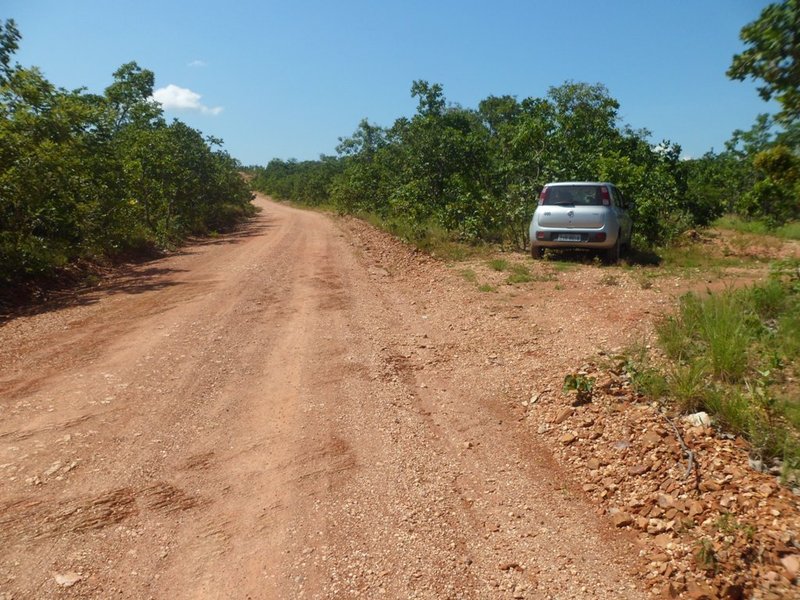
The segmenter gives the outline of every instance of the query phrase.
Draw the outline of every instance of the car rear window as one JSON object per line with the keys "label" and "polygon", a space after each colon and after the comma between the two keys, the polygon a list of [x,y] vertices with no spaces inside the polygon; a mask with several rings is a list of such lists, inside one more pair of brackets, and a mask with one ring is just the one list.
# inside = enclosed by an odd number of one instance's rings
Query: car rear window
{"label": "car rear window", "polygon": [[543,192],[543,205],[603,205],[601,186],[595,185],[559,185],[555,186],[546,187]]}

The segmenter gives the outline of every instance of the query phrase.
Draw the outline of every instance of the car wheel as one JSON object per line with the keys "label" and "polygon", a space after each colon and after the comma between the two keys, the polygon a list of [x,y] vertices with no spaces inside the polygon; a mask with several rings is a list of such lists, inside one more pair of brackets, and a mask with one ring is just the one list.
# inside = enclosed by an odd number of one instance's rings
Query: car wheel
{"label": "car wheel", "polygon": [[543,258],[545,249],[542,247],[537,246],[533,244],[531,244],[531,255],[533,259],[539,259]]}
{"label": "car wheel", "polygon": [[629,256],[632,252],[632,244],[633,230],[633,226],[631,226],[630,232],[627,240],[623,247],[624,247],[623,253],[627,256]]}
{"label": "car wheel", "polygon": [[614,245],[606,251],[605,257],[607,264],[613,264],[617,263],[620,257],[620,242],[621,232],[619,232]]}

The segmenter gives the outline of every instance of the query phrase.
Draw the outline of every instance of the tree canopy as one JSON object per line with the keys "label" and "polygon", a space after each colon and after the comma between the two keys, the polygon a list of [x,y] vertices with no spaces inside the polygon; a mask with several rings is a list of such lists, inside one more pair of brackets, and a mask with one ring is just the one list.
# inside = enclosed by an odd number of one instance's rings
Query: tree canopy
{"label": "tree canopy", "polygon": [[759,18],[743,27],[740,36],[747,47],[745,51],[734,56],[730,67],[727,72],[729,77],[739,80],[750,78],[761,81],[762,85],[757,89],[764,100],[776,99],[781,105],[782,109],[778,116],[780,120],[789,123],[800,119],[800,0],[785,0],[782,2],[770,4],[763,10]]}

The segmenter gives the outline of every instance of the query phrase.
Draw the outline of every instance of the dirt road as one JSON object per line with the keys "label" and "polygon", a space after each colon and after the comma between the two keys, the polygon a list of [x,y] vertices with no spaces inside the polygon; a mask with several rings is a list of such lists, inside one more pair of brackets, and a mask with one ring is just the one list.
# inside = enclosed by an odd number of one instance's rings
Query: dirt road
{"label": "dirt road", "polygon": [[[632,573],[638,550],[571,485],[526,423],[519,401],[554,390],[567,369],[596,348],[642,331],[644,311],[613,312],[598,320],[596,306],[610,300],[626,302],[624,289],[578,289],[553,299],[542,293],[483,294],[451,270],[362,225],[257,199],[264,212],[245,231],[196,245],[80,296],[73,305],[6,322],[0,336],[0,598],[90,597],[95,598],[645,598]],[[570,296],[570,311],[556,310]],[[657,305],[655,292],[644,304]]]}

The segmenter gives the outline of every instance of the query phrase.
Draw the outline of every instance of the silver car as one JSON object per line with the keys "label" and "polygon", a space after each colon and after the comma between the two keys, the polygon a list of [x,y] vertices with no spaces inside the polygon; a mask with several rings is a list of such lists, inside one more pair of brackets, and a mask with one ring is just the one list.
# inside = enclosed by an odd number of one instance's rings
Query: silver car
{"label": "silver car", "polygon": [[583,248],[601,251],[608,262],[615,262],[619,259],[621,248],[630,249],[633,222],[627,212],[628,203],[621,191],[609,182],[559,182],[547,184],[542,191],[530,225],[531,254],[535,258],[542,258],[545,248]]}

